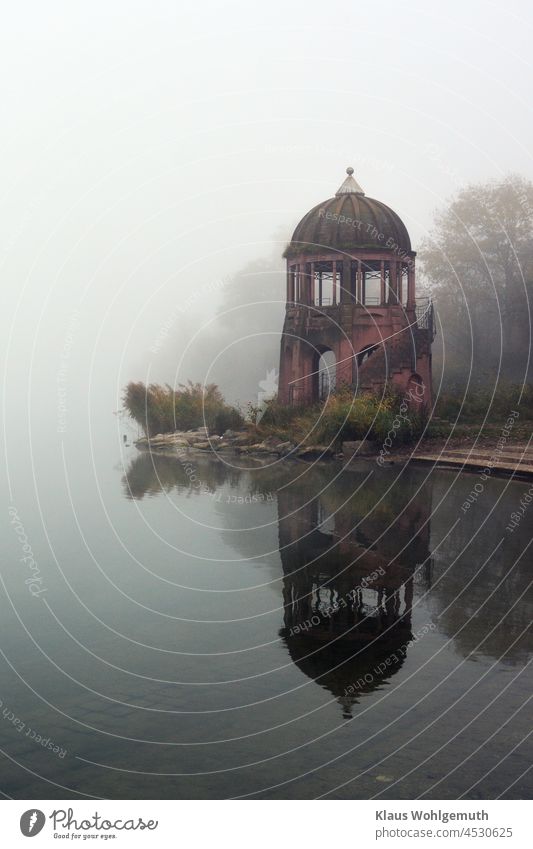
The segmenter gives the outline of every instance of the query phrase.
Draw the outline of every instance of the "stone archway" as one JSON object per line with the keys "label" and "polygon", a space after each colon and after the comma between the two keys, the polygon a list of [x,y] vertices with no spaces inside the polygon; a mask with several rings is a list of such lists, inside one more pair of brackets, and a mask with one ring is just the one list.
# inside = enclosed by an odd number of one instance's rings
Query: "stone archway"
{"label": "stone archway", "polygon": [[316,350],[313,358],[314,362],[313,367],[313,401],[323,401],[335,390],[336,384],[336,378],[337,362],[335,354],[333,350],[324,346],[320,346]]}

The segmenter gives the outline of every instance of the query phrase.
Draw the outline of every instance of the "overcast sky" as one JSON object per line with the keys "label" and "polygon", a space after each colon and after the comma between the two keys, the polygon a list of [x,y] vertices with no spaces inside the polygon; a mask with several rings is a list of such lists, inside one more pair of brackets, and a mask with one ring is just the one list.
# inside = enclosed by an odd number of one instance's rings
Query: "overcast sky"
{"label": "overcast sky", "polygon": [[[200,322],[202,304],[211,316],[217,305],[216,283],[250,260],[282,250],[284,236],[311,206],[335,193],[349,164],[367,194],[392,206],[407,223],[415,247],[431,224],[433,212],[463,184],[516,171],[532,179],[531,52],[533,17],[528,2],[358,2],[353,0],[248,2],[71,2],[26,2],[4,4],[0,41],[3,122],[0,190],[2,289],[7,306],[1,317],[2,344],[9,347],[9,391],[17,393],[28,383],[37,404],[55,391],[56,376],[64,357],[65,338],[73,337],[67,356],[70,382],[118,387],[127,378],[142,378],[150,346],[177,305],[194,295],[182,333],[192,334]],[[152,376],[173,381],[174,374],[167,358],[154,366]]]}

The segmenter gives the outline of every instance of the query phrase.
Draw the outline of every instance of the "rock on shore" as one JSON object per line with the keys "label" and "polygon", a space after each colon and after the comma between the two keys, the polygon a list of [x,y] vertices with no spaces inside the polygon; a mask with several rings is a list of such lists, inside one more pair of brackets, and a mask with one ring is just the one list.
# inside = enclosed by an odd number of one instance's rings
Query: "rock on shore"
{"label": "rock on shore", "polygon": [[297,446],[293,443],[282,438],[271,435],[258,443],[256,435],[246,430],[236,431],[228,430],[222,436],[216,435],[209,436],[206,428],[200,428],[190,431],[177,431],[169,433],[158,434],[152,437],[143,437],[134,442],[139,450],[174,450],[178,451],[191,449],[195,450],[219,452],[230,451],[238,454],[254,456],[291,457],[306,460],[326,459],[335,456],[335,451],[332,446],[322,445],[303,445]]}

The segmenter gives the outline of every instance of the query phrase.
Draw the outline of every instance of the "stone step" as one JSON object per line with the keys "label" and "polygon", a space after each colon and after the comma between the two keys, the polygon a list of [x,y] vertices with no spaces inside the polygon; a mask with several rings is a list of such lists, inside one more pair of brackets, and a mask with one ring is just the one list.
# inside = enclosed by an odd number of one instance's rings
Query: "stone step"
{"label": "stone step", "polygon": [[[491,457],[480,459],[466,456],[462,457],[453,457],[442,454],[414,454],[411,458],[412,461],[429,462],[439,465],[444,465],[462,467],[472,469],[483,470]],[[515,472],[522,474],[533,475],[533,459],[528,459],[527,462],[518,462],[515,458],[504,461],[500,460],[491,462],[491,469],[504,471]]]}
{"label": "stone step", "polygon": [[[466,460],[479,463],[498,462],[520,463],[533,464],[533,453],[526,454],[494,451],[490,452],[484,451],[451,451],[443,450],[437,454],[444,459],[452,459]],[[421,452],[426,454],[427,452]]]}
{"label": "stone step", "polygon": [[446,448],[442,450],[442,453],[452,456],[466,455],[477,456],[522,457],[529,457],[533,459],[533,446],[510,446],[505,448],[500,452],[496,446],[488,447],[476,447],[470,448],[465,446],[465,448],[456,448],[450,449]]}

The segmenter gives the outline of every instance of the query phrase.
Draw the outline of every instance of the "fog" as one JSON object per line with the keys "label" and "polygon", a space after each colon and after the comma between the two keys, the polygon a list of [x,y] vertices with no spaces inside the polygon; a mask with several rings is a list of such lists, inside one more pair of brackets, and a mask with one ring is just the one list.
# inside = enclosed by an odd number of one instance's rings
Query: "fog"
{"label": "fog", "polygon": [[57,430],[59,384],[66,414],[110,426],[125,383],[130,379],[178,383],[187,379],[216,381],[232,399],[253,400],[257,380],[274,367],[284,299],[282,251],[294,225],[310,207],[335,193],[349,164],[366,192],[393,207],[407,224],[415,248],[431,226],[433,213],[462,185],[515,171],[532,178],[530,68],[531,17],[525,1],[496,5],[479,2],[441,4],[330,2],[215,3],[125,2],[50,2],[25,2],[4,7],[0,57],[3,85],[2,182],[2,337],[7,422],[10,439],[26,429],[39,433]]}
{"label": "fog", "polygon": [[[351,165],[364,192],[395,209],[408,228],[420,271],[435,277],[437,336],[432,385],[445,403],[432,422],[431,455],[448,445],[463,388],[490,406],[474,378],[532,380],[530,307],[533,290],[533,184],[531,94],[532,13],[529,3],[322,0],[253,2],[157,0],[25,0],[4,4],[0,31],[1,131],[0,230],[3,447],[1,582],[0,790],[6,798],[92,806],[108,800],[263,798],[437,799],[528,798],[526,657],[531,605],[525,594],[531,570],[531,482],[514,479],[533,455],[521,452],[533,419],[533,394],[503,393],[480,443],[475,475],[461,472],[486,410],[475,410],[450,470],[412,467],[407,454],[426,417],[418,396],[427,377],[391,343],[403,396],[380,407],[370,398],[346,415],[346,399],[334,397],[325,417],[298,415],[285,428],[279,407],[268,449],[244,447],[254,428],[217,457],[183,445],[145,453],[133,442],[139,431],[121,406],[127,383],[216,382],[228,402],[259,404],[274,390],[285,304],[284,247],[304,213],[335,194]],[[465,185],[502,180],[498,204],[466,195],[443,221],[443,233],[422,256],[436,215]],[[7,834],[27,834],[35,811],[15,803]],[[217,397],[217,435],[241,424]],[[175,424],[158,394],[154,430]],[[460,387],[451,398],[441,391],[444,365]],[[360,464],[347,459],[368,425]],[[200,424],[193,402],[176,426]],[[302,634],[310,613],[320,613],[318,631]],[[344,441],[343,459],[321,464]],[[482,229],[476,212],[497,209]],[[159,812],[135,805],[146,820]],[[507,479],[496,479],[506,456]],[[143,423],[142,399],[133,410]]]}

